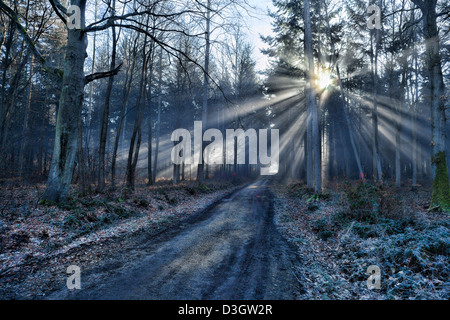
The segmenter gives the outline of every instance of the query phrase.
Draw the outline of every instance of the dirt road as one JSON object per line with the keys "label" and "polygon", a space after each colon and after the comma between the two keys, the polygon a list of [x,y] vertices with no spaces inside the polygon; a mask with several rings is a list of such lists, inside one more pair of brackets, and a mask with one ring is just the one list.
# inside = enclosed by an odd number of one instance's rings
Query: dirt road
{"label": "dirt road", "polygon": [[293,251],[277,231],[273,222],[272,201],[265,182],[261,181],[239,191],[223,201],[207,212],[196,217],[194,221],[187,222],[173,230],[156,237],[143,238],[134,248],[120,253],[109,261],[90,270],[82,270],[81,279],[82,289],[70,293],[65,287],[46,298],[52,299],[114,299],[125,300],[129,299],[168,300],[260,300],[264,299],[283,300],[292,300],[300,290],[299,284],[292,270],[292,263],[296,259]]}

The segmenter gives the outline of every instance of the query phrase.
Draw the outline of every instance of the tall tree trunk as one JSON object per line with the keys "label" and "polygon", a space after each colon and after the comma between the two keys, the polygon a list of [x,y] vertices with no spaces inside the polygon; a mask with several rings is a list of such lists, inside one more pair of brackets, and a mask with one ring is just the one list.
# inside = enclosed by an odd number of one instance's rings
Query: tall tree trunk
{"label": "tall tree trunk", "polygon": [[[206,131],[208,119],[208,110],[209,88],[209,75],[210,53],[210,49],[211,15],[211,0],[207,0],[206,15],[206,36],[205,61],[204,65],[203,102],[202,117],[203,129],[202,136],[205,130]],[[198,167],[197,177],[198,181],[203,182],[204,178],[204,166],[203,151],[205,147],[204,141],[200,157],[201,162]]]}
{"label": "tall tree trunk", "polygon": [[159,146],[160,142],[161,120],[162,98],[162,64],[163,52],[161,48],[160,52],[159,61],[159,69],[158,92],[159,95],[158,100],[158,109],[157,116],[156,139],[156,144],[154,162],[153,173],[152,182],[154,183],[156,182],[158,166]]}
{"label": "tall tree trunk", "polygon": [[85,155],[85,151],[83,147],[83,128],[82,119],[83,118],[79,117],[78,122],[78,165],[77,163],[79,173],[81,190],[80,190],[83,195],[90,193],[90,182],[88,172],[88,168],[86,162]]}
{"label": "tall tree trunk", "polygon": [[[114,77],[109,77],[105,97],[101,126],[100,136],[99,157],[98,184],[97,188],[98,192],[103,192],[105,188],[105,180],[106,176],[105,171],[105,160],[107,137],[108,133],[109,121],[110,105],[111,95],[113,87],[114,81]],[[110,70],[114,70],[116,66],[117,39],[116,34],[116,30],[114,26],[111,27],[112,33],[112,48]],[[115,8],[116,4],[115,0],[112,0],[111,9],[111,16],[115,16]]]}
{"label": "tall tree trunk", "polygon": [[5,44],[5,49],[4,57],[2,63],[3,67],[2,74],[2,79],[0,95],[0,148],[1,146],[0,155],[0,163],[4,165],[3,169],[5,172],[7,168],[6,163],[6,146],[4,142],[5,141],[6,129],[8,125],[7,122],[9,107],[7,103],[7,97],[10,96],[6,94],[8,69],[11,63],[10,57],[10,53],[12,48],[13,41],[16,28],[15,24],[11,21],[9,25],[8,31],[8,35]]}
{"label": "tall tree trunk", "polygon": [[418,63],[418,56],[416,47],[415,45],[413,50],[414,60],[414,71],[415,75],[414,86],[414,99],[413,108],[411,113],[412,131],[413,137],[412,164],[413,168],[412,179],[412,184],[414,188],[417,185],[418,171],[418,164],[419,158],[418,154],[419,150],[418,150],[417,127],[417,117],[419,100],[419,96]]}
{"label": "tall tree trunk", "polygon": [[378,60],[380,41],[380,30],[375,30],[375,43],[373,46],[373,36],[371,33],[371,60],[372,72],[373,94],[372,126],[373,130],[372,141],[372,157],[373,177],[375,180],[382,181],[382,174],[381,161],[379,147],[379,140],[378,117]]}
{"label": "tall tree trunk", "polygon": [[307,185],[310,189],[314,188],[313,164],[312,133],[312,126],[311,105],[309,104],[308,95],[308,89],[305,89],[305,94],[307,106],[307,122],[306,145],[306,153],[305,151],[306,157]]}
{"label": "tall tree trunk", "polygon": [[44,163],[45,163],[44,159],[46,156],[46,152],[44,148],[45,131],[46,127],[46,121],[48,118],[49,110],[50,109],[45,106],[48,106],[49,96],[48,84],[45,84],[45,93],[44,106],[41,110],[41,119],[39,133],[39,148],[38,165],[37,163],[38,168],[38,172],[39,178],[43,177],[45,172]]}
{"label": "tall tree trunk", "polygon": [[20,177],[23,177],[25,172],[24,166],[25,158],[24,154],[28,148],[27,147],[29,143],[29,139],[31,138],[29,134],[29,120],[31,109],[32,94],[33,86],[33,82],[32,77],[33,79],[34,56],[31,57],[30,68],[29,88],[28,94],[27,105],[25,110],[23,128],[23,136],[20,149],[19,158],[19,167],[18,169]]}
{"label": "tall tree trunk", "polygon": [[[152,152],[153,144],[152,139],[153,141],[152,134],[152,101],[151,84],[150,87],[148,91],[149,92],[148,103],[148,114],[147,121],[148,133],[148,137],[147,164],[148,168],[147,169],[147,177],[148,181],[147,185],[149,185],[149,186],[153,184],[152,161]],[[152,83],[152,79],[149,80],[150,84]],[[149,76],[152,77],[152,75]]]}
{"label": "tall tree trunk", "polygon": [[140,91],[138,99],[136,105],[136,116],[135,123],[132,135],[130,142],[130,146],[127,164],[127,174],[126,178],[127,182],[127,187],[134,190],[135,184],[136,172],[136,168],[139,156],[140,146],[142,137],[141,132],[142,120],[145,107],[145,91],[144,84],[147,78],[145,69],[147,68],[146,63],[144,63],[143,68],[141,79]]}
{"label": "tall tree trunk", "polygon": [[395,163],[396,187],[399,188],[401,187],[401,164],[402,166],[401,160],[402,146],[401,141],[404,115],[407,111],[406,91],[407,89],[407,70],[408,66],[406,57],[402,57],[404,58],[403,67],[401,87],[401,98],[400,96],[401,101],[399,111],[397,114],[396,133]]}
{"label": "tall tree trunk", "polygon": [[[410,47],[404,49],[400,58],[402,70],[401,76],[402,78],[401,82],[400,95],[400,105],[398,109],[396,123],[396,136],[395,159],[395,165],[396,187],[399,188],[401,187],[402,170],[402,132],[404,115],[406,114],[407,110],[407,94],[408,90],[407,86],[408,80],[407,81],[408,69],[408,56],[410,51]],[[401,29],[403,25],[403,13],[400,14],[399,30],[400,35],[402,31]],[[399,39],[403,43],[409,41],[401,35]],[[402,10],[404,10],[405,4],[405,0],[402,0]]]}
{"label": "tall tree trunk", "polygon": [[322,193],[321,168],[321,150],[319,126],[318,110],[317,107],[314,86],[315,75],[314,68],[314,62],[312,40],[312,32],[310,14],[310,0],[304,0],[304,14],[305,36],[305,54],[308,66],[308,77],[306,93],[307,105],[310,111],[309,114],[311,122],[307,124],[311,124],[313,158],[314,180],[314,188],[316,193]]}
{"label": "tall tree trunk", "polygon": [[[89,159],[91,135],[92,127],[92,118],[94,109],[93,102],[95,82],[91,82],[90,86],[88,114],[87,125],[87,132],[85,136],[85,143],[87,163],[88,169],[90,163]],[[91,74],[95,74],[96,62],[96,43],[97,35],[95,32],[93,36],[92,51],[92,55]],[[94,0],[94,16],[97,17],[98,8],[98,4],[97,0]],[[89,180],[89,186],[92,181],[90,175],[86,176]]]}
{"label": "tall tree trunk", "polygon": [[332,38],[331,29],[329,20],[328,7],[326,0],[324,2],[328,35],[331,46],[333,65],[335,66],[340,92],[342,98],[344,118],[345,118],[349,134],[351,144],[355,159],[358,167],[360,179],[364,179],[364,174],[358,150],[355,143],[351,123],[350,118],[348,112],[348,105],[343,86],[339,65],[337,61],[335,46],[334,42]]}
{"label": "tall tree trunk", "polygon": [[431,100],[430,104],[431,108],[431,122],[432,136],[431,159],[433,182],[432,202],[431,207],[439,206],[445,210],[450,210],[450,192],[446,159],[446,126],[445,103],[444,99],[445,87],[443,79],[442,68],[440,53],[440,42],[439,33],[437,25],[437,17],[436,10],[437,0],[411,0],[421,9],[423,16],[423,25],[426,47],[426,63],[429,76],[430,90]]}
{"label": "tall tree trunk", "polygon": [[117,157],[119,148],[120,140],[123,137],[122,132],[126,130],[124,130],[126,115],[127,108],[132,86],[133,81],[134,77],[134,72],[137,54],[137,44],[138,36],[135,40],[131,54],[131,66],[127,69],[126,76],[122,97],[123,97],[122,104],[119,121],[117,125],[116,133],[111,163],[111,183],[113,188],[115,188],[116,175],[116,171]]}
{"label": "tall tree trunk", "polygon": [[[62,89],[57,118],[55,140],[53,156],[45,193],[44,198],[45,200],[57,202],[65,200],[68,195],[72,179],[75,156],[76,156],[78,143],[78,120],[81,115],[81,109],[84,96],[85,77],[84,72],[84,62],[86,57],[87,41],[87,36],[81,30],[73,29],[69,29],[66,51]],[[81,17],[81,29],[85,28],[85,14],[86,0],[72,0],[72,4],[77,5],[80,9]]]}
{"label": "tall tree trunk", "polygon": [[[130,147],[128,157],[126,175],[127,187],[131,189],[135,188],[136,169],[139,156],[141,140],[142,140],[142,134],[141,130],[146,102],[146,94],[147,80],[152,79],[153,65],[153,54],[155,43],[151,40],[149,52],[147,54],[146,47],[148,42],[148,36],[145,35],[142,58],[143,58],[143,65],[141,73],[141,80],[138,99],[136,105],[136,114],[135,123],[132,136],[130,142]],[[148,76],[148,71],[147,69],[150,64],[150,76]],[[148,24],[149,18],[147,18],[147,26]]]}

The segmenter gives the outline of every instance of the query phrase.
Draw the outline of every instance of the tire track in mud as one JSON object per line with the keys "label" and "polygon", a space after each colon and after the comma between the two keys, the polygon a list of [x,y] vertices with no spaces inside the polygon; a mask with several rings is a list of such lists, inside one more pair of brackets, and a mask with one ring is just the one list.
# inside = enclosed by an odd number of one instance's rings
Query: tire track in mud
{"label": "tire track in mud", "polygon": [[141,299],[152,300],[292,300],[297,298],[301,289],[292,269],[292,265],[296,260],[294,250],[279,234],[273,221],[272,198],[265,181],[258,181],[234,194],[176,231],[158,237],[142,238],[136,241],[136,245],[118,253],[112,260],[82,274],[82,290],[71,292],[64,287],[47,297],[49,299],[118,300]]}

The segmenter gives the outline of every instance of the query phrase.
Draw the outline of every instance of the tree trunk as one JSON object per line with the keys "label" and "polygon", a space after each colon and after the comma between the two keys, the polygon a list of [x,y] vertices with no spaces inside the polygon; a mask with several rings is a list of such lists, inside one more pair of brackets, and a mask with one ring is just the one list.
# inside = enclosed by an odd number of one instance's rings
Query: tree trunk
{"label": "tree trunk", "polygon": [[339,87],[343,105],[343,111],[347,126],[349,134],[351,144],[355,159],[358,167],[360,179],[364,179],[364,173],[362,167],[358,149],[357,148],[354,139],[352,130],[351,123],[348,112],[348,104],[345,95],[342,80],[340,73],[340,68],[337,59],[336,54],[335,45],[332,39],[331,29],[329,21],[328,9],[327,2],[324,0],[326,19],[329,40],[331,44],[331,47],[333,63],[335,65],[336,73],[338,80]]}
{"label": "tree trunk", "polygon": [[[206,42],[205,55],[204,72],[203,105],[202,116],[203,130],[202,135],[206,131],[208,119],[208,109],[209,87],[209,74],[210,52],[210,43],[211,7],[211,0],[207,0],[207,4],[206,11],[207,9],[206,24]],[[203,141],[202,146],[202,153],[200,157],[201,162],[198,167],[197,178],[199,182],[204,182],[204,166],[203,151],[205,147],[205,143]]]}
{"label": "tree trunk", "polygon": [[423,25],[426,47],[426,64],[429,75],[431,102],[430,101],[431,113],[431,127],[432,131],[431,154],[431,161],[433,181],[433,187],[431,207],[439,207],[444,210],[450,210],[450,192],[446,159],[446,126],[445,103],[444,99],[445,87],[443,79],[442,68],[440,53],[440,44],[436,10],[437,0],[411,0],[421,9],[423,16]]}
{"label": "tree trunk", "polygon": [[[68,195],[73,173],[74,162],[77,151],[78,141],[78,120],[81,115],[81,111],[84,95],[85,78],[84,71],[84,62],[86,57],[87,41],[87,36],[79,30],[73,29],[69,29],[66,51],[62,89],[57,118],[55,140],[53,156],[45,193],[44,198],[46,200],[56,202],[64,201]],[[83,29],[85,25],[85,10],[86,0],[73,0],[71,4],[79,6],[81,13],[81,28]]]}
{"label": "tree trunk", "polygon": [[[105,171],[105,160],[107,137],[108,133],[109,121],[110,105],[111,95],[113,87],[114,81],[114,77],[109,77],[105,97],[101,126],[100,136],[99,157],[99,164],[98,183],[97,192],[103,192],[105,188],[105,180],[106,176]],[[112,33],[112,48],[110,70],[114,70],[116,66],[116,58],[117,44],[116,31],[114,26],[111,27]],[[115,0],[113,0],[111,6],[111,16],[115,16]]]}
{"label": "tree trunk", "polygon": [[119,148],[120,139],[123,137],[122,132],[126,130],[124,130],[126,115],[127,108],[132,86],[137,52],[137,43],[138,37],[137,37],[134,44],[131,57],[131,66],[127,69],[126,78],[123,90],[123,95],[122,106],[119,121],[117,125],[116,133],[113,151],[111,167],[111,183],[113,188],[115,188],[117,155]]}
{"label": "tree trunk", "polygon": [[[305,152],[307,165],[306,163],[307,179],[307,185],[310,189],[314,188],[313,166],[313,162],[312,139],[312,123],[311,110],[311,106],[308,102],[308,101],[309,100],[306,100],[308,104],[307,105],[307,122],[306,145],[306,150]],[[309,94],[307,89],[305,89],[305,93],[306,99],[307,99],[308,95]]]}
{"label": "tree trunk", "polygon": [[[415,45],[413,45],[414,69],[415,76],[414,85],[414,96],[412,93],[412,99],[414,100],[413,107],[411,111],[412,132],[413,138],[412,136],[413,141],[412,160],[412,185],[414,188],[417,184],[418,174],[418,165],[419,157],[418,155],[419,151],[418,147],[417,130],[418,126],[417,125],[417,118],[419,103],[419,75],[418,54],[417,49]],[[413,42],[417,40],[416,34],[415,33]],[[413,18],[414,20],[414,13]]]}
{"label": "tree trunk", "polygon": [[[314,62],[312,40],[312,34],[310,14],[310,0],[304,0],[304,14],[305,36],[305,54],[308,67],[308,78],[306,92],[306,99],[309,110],[308,115],[311,120],[308,123],[308,127],[311,127],[311,132],[311,139],[312,145],[314,177],[314,187],[316,193],[322,193],[321,168],[321,150],[319,126],[318,112],[317,107],[314,86],[315,75],[314,70]],[[310,185],[310,180],[307,184]]]}
{"label": "tree trunk", "polygon": [[159,146],[160,142],[161,120],[162,97],[162,64],[163,52],[161,48],[160,53],[159,60],[159,75],[158,90],[159,94],[158,101],[157,125],[156,132],[156,143],[155,154],[153,172],[152,182],[154,183],[156,182],[158,166]]}
{"label": "tree trunk", "polygon": [[[152,147],[153,149],[152,140],[153,140],[152,135],[152,103],[151,84],[149,90],[148,109],[147,125],[148,129],[148,140],[147,161],[147,177],[148,181],[147,185],[150,186],[153,184],[152,161]],[[152,79],[149,80],[150,84],[152,83]],[[152,75],[149,76],[152,77]]]}
{"label": "tree trunk", "polygon": [[83,146],[83,129],[81,116],[78,120],[78,169],[80,180],[81,189],[81,193],[84,195],[88,194],[91,190],[90,189],[90,182],[88,176],[87,168],[88,168],[86,164],[85,153]]}
{"label": "tree trunk", "polygon": [[[146,92],[147,80],[152,79],[153,65],[153,51],[155,43],[151,40],[150,49],[148,53],[146,51],[148,36],[145,36],[143,51],[143,65],[141,75],[141,81],[139,91],[139,96],[136,105],[136,115],[134,128],[130,143],[130,147],[128,156],[126,180],[127,180],[127,187],[134,190],[135,184],[136,172],[136,168],[139,156],[141,140],[142,140],[142,134],[141,130],[142,124],[146,101]],[[147,69],[150,61],[150,75],[148,78],[148,70]],[[147,25],[149,20],[147,17]]]}
{"label": "tree trunk", "polygon": [[8,125],[7,122],[9,107],[7,101],[8,94],[6,94],[7,80],[8,68],[11,63],[10,58],[10,53],[12,48],[13,40],[16,29],[15,24],[11,21],[9,25],[8,32],[8,36],[5,43],[5,52],[4,57],[2,63],[3,67],[2,74],[2,81],[0,101],[0,144],[1,148],[0,153],[0,161],[4,166],[4,171],[8,170],[7,169],[6,162],[6,146],[4,142],[5,141],[6,129]]}
{"label": "tree trunk", "polygon": [[372,39],[373,39],[371,34],[371,46],[372,50],[371,59],[372,72],[373,92],[373,99],[372,122],[373,131],[372,142],[372,156],[373,176],[374,180],[382,181],[382,172],[380,154],[379,149],[379,145],[378,114],[378,58],[380,37],[380,33],[378,29],[375,32],[375,49],[373,49]]}
{"label": "tree trunk", "polygon": [[19,167],[18,169],[20,177],[23,177],[25,173],[24,163],[25,161],[25,156],[24,154],[28,148],[30,136],[29,133],[29,121],[31,109],[32,94],[33,86],[33,82],[32,80],[33,76],[34,58],[32,55],[30,65],[30,77],[27,104],[25,111],[23,127],[23,136],[19,156]]}
{"label": "tree trunk", "polygon": [[[91,82],[90,86],[89,101],[88,117],[87,122],[88,122],[87,127],[87,132],[84,138],[85,140],[86,156],[86,160],[87,170],[91,169],[90,168],[89,150],[91,138],[92,124],[92,116],[94,107],[93,106],[93,100],[94,94],[95,82]],[[93,36],[92,51],[92,55],[91,74],[95,74],[96,62],[96,43],[97,35],[95,32]],[[94,16],[97,17],[98,5],[97,0],[94,0]],[[87,177],[89,181],[89,186],[93,180],[88,173]]]}

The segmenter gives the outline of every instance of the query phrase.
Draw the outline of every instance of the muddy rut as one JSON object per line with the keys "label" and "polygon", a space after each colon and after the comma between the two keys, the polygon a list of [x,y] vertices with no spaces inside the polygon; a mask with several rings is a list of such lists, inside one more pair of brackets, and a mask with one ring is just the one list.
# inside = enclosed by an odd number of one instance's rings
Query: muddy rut
{"label": "muddy rut", "polygon": [[132,246],[96,267],[89,270],[82,270],[81,278],[82,290],[72,291],[62,288],[46,298],[50,299],[80,299],[107,300],[111,299],[126,300],[132,299],[147,300],[293,300],[301,289],[292,268],[296,258],[294,251],[278,232],[273,221],[272,200],[265,181],[259,181],[235,193],[206,212],[200,214],[172,230],[155,237],[142,237]]}

